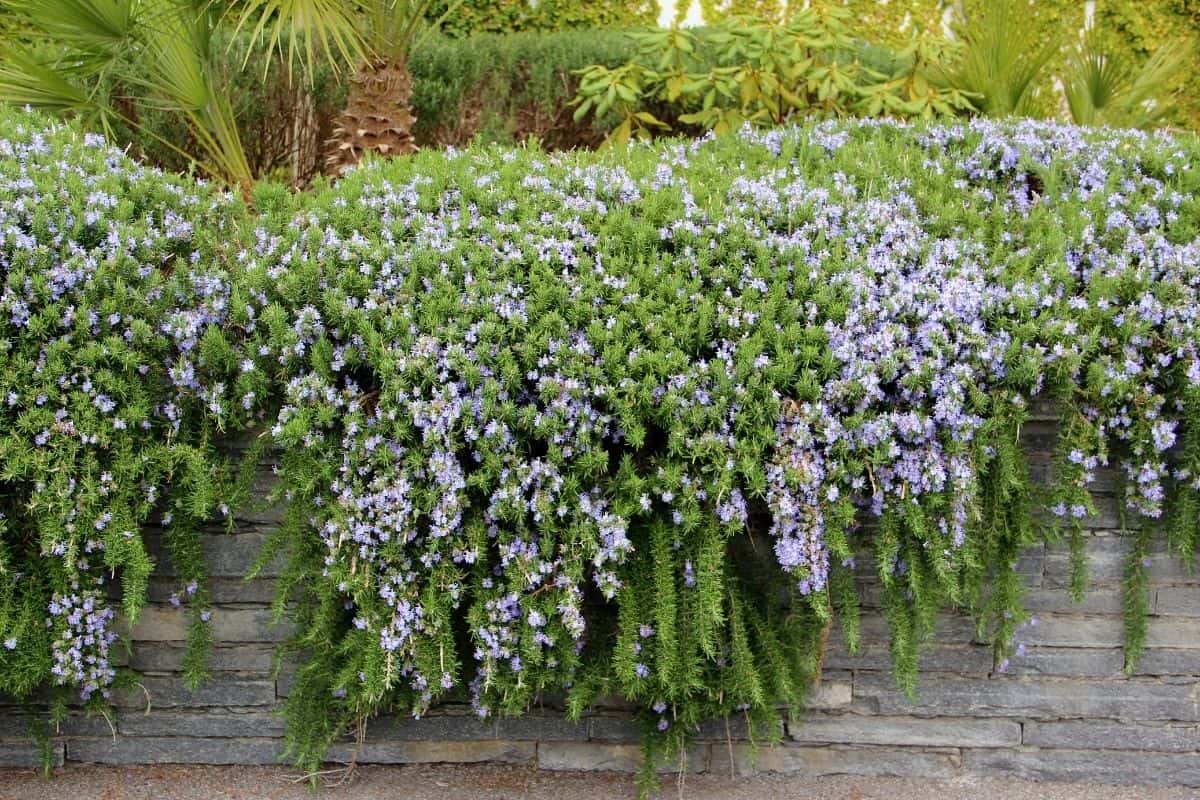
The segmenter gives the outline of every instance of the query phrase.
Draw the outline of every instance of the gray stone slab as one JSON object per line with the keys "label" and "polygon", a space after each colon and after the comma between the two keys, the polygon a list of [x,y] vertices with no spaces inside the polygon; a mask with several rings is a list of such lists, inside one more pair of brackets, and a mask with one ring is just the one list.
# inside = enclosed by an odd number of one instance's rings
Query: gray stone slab
{"label": "gray stone slab", "polygon": [[[599,715],[589,718],[589,740],[631,743],[639,742],[643,734],[643,726],[636,720],[628,717],[618,716]],[[703,736],[699,738],[714,738]]]}
{"label": "gray stone slab", "polygon": [[48,754],[50,765],[55,767],[60,766],[64,763],[64,745],[60,742],[51,742],[47,750],[27,740],[23,741],[8,741],[0,740],[0,768],[40,768],[46,763],[45,759]]}
{"label": "gray stone slab", "polygon": [[74,714],[56,724],[49,721],[48,716],[24,713],[0,713],[0,739],[12,738],[17,739],[28,738],[31,732],[37,730],[47,730],[53,736],[98,736],[111,735],[115,729],[105,717],[99,714],[86,715],[81,713]]}
{"label": "gray stone slab", "polygon": [[[202,536],[202,545],[207,576],[243,579],[256,561],[269,535],[266,531],[254,530],[240,533],[213,533]],[[171,562],[161,534],[150,531],[143,536],[148,550],[156,559],[157,565],[156,572],[159,577],[173,577],[178,574]],[[283,564],[282,559],[277,559],[262,572],[263,577],[274,577],[280,574]]]}
{"label": "gray stone slab", "polygon": [[251,502],[233,511],[235,519],[256,524],[277,525],[282,521],[286,510],[286,502],[271,502],[271,496],[279,484],[279,477],[273,473],[271,460],[261,463],[250,488]]}
{"label": "gray stone slab", "polygon": [[[618,695],[609,694],[597,696],[592,706],[595,710],[634,713],[640,708],[637,704]],[[549,701],[555,708],[566,709],[565,698],[556,698]]]}
{"label": "gray stone slab", "polygon": [[36,724],[37,720],[34,716],[28,714],[3,711],[0,715],[0,740],[12,738],[14,739],[28,736],[31,724]]}
{"label": "gray stone slab", "polygon": [[181,678],[152,676],[142,676],[139,680],[140,686],[129,690],[114,693],[113,704],[118,708],[139,710],[184,707],[252,707],[273,705],[276,700],[274,682],[269,680],[255,680],[217,675],[204,682],[195,692],[186,688]]}
{"label": "gray stone slab", "polygon": [[[1060,416],[1057,404],[1051,399],[1041,396],[1030,401],[1028,409],[1028,419],[1021,429],[1023,442],[1025,437],[1039,434],[1048,435],[1056,435]],[[1048,450],[1053,447],[1052,443],[1047,449]]]}
{"label": "gray stone slab", "polygon": [[[861,621],[881,619],[880,610],[883,606],[883,585],[874,577],[858,580],[859,604],[862,611]],[[939,617],[938,635],[948,632],[958,636],[965,636],[965,641],[970,641],[971,634],[966,623],[962,622],[964,615],[946,612]],[[1029,561],[1018,563],[1018,575],[1024,588],[1030,591],[1040,590],[1042,582],[1041,561],[1039,557],[1030,560],[1036,560],[1036,568],[1030,566]],[[1062,605],[1062,601],[1056,601],[1056,609]],[[1028,568],[1029,572],[1021,572],[1022,567]]]}
{"label": "gray stone slab", "polygon": [[1091,483],[1089,488],[1094,492],[1107,493],[1111,494],[1116,490],[1120,483],[1118,471],[1110,467],[1100,467],[1095,472],[1095,480]]}
{"label": "gray stone slab", "polygon": [[[1109,531],[1118,530],[1121,526],[1120,517],[1118,511],[1118,504],[1112,494],[1100,491],[1101,487],[1097,486],[1093,488],[1092,498],[1096,513],[1080,519],[1081,526],[1086,531]],[[1044,470],[1039,470],[1040,474],[1035,473],[1030,476],[1045,482],[1052,479],[1053,469],[1051,465],[1047,465]],[[1048,521],[1053,519],[1048,510],[1035,510],[1035,522]],[[1127,518],[1127,523],[1132,526],[1137,520],[1131,513]]]}
{"label": "gray stone slab", "polygon": [[[1089,537],[1086,550],[1089,585],[1096,587],[1107,585],[1120,587],[1124,577],[1130,544],[1129,538],[1125,536]],[[1178,584],[1190,586],[1200,585],[1200,572],[1189,574],[1185,566],[1165,549],[1164,543],[1156,540],[1152,543],[1148,557],[1148,569],[1152,582]],[[1044,585],[1049,588],[1069,587],[1072,567],[1069,551],[1064,543],[1047,550],[1045,561]]]}
{"label": "gray stone slab", "polygon": [[[239,643],[281,642],[290,637],[295,627],[285,618],[275,625],[270,607],[240,606],[216,606],[211,611],[210,624],[214,641],[224,643]],[[135,641],[152,641],[161,642],[186,640],[190,614],[189,609],[167,605],[147,605],[141,611],[130,635]]]}
{"label": "gray stone slab", "polygon": [[491,718],[482,720],[475,716],[464,713],[458,714],[439,714],[431,713],[418,720],[410,716],[388,715],[369,720],[366,725],[365,738],[366,743],[383,743],[395,741],[484,741],[497,739],[494,722]]}
{"label": "gray stone slab", "polygon": [[1117,784],[1161,784],[1200,787],[1200,759],[1193,755],[1138,752],[1052,750],[1048,749],[1022,750],[969,750],[964,752],[964,771],[972,775],[1006,777],[1042,781],[1082,781]]}
{"label": "gray stone slab", "polygon": [[40,687],[29,694],[18,698],[0,693],[0,709],[14,709],[13,713],[20,713],[31,708],[42,708],[47,706],[51,699],[51,693],[44,687]]}
{"label": "gray stone slab", "polygon": [[289,696],[291,687],[295,679],[296,673],[295,665],[284,665],[276,679],[276,697],[280,699],[285,699]]}
{"label": "gray stone slab", "polygon": [[1044,567],[1045,546],[1040,544],[1028,548],[1021,553],[1014,567],[1014,571],[1023,576],[1035,577],[1041,577]]}
{"label": "gray stone slab", "polygon": [[[732,717],[707,720],[699,725],[695,735],[698,740],[707,740],[723,742],[730,741],[747,741],[751,739],[760,740],[771,734],[772,730],[763,730],[756,727],[753,731],[745,715],[737,715]],[[782,736],[785,732],[785,727],[781,718],[772,722],[773,733]]]}
{"label": "gray stone slab", "polygon": [[[540,769],[563,771],[594,771],[637,772],[644,762],[644,754],[641,745],[603,742],[551,742],[537,744],[537,764]],[[695,745],[688,748],[682,759],[661,762],[658,766],[659,773],[684,771],[697,773],[707,771],[709,764],[709,747],[705,745]]]}
{"label": "gray stone slab", "polygon": [[1123,673],[1125,659],[1123,649],[1119,647],[1106,648],[1050,647],[1028,646],[1023,656],[1012,656],[1009,670],[1013,675],[1036,674],[1069,677],[1120,677]]}
{"label": "gray stone slab", "polygon": [[805,707],[811,709],[837,709],[849,706],[853,699],[853,691],[851,682],[848,675],[840,679],[828,677],[830,673],[826,673],[818,684],[810,688],[805,700]]}
{"label": "gray stone slab", "polygon": [[1017,641],[1023,641],[1029,645],[1059,647],[1121,647],[1125,642],[1124,620],[1115,616],[1083,616],[1071,614],[1042,614],[1037,617],[1038,624],[1021,628],[1016,635]]}
{"label": "gray stone slab", "polygon": [[530,763],[535,760],[538,746],[535,742],[517,742],[497,740],[474,740],[470,741],[408,741],[366,742],[360,745],[352,744],[339,744],[330,749],[327,758],[329,762],[350,763],[399,764],[430,763],[472,763],[489,762],[512,763]]}
{"label": "gray stone slab", "polygon": [[[267,578],[262,578],[248,581],[238,577],[218,577],[207,579],[207,589],[210,602],[215,605],[230,603],[242,603],[268,605],[275,599],[275,582]],[[181,592],[180,581],[176,578],[153,578],[148,588],[148,600],[152,603],[168,603],[172,595]]]}
{"label": "gray stone slab", "polygon": [[1154,609],[1157,614],[1164,615],[1195,617],[1200,617],[1200,586],[1171,586],[1157,588]]}
{"label": "gray stone slab", "polygon": [[[273,669],[275,648],[268,644],[237,644],[216,646],[210,649],[206,663],[207,668],[214,672],[256,673],[264,678],[270,675]],[[140,672],[149,673],[177,672],[181,670],[186,648],[180,644],[153,642],[133,642],[129,666]]]}
{"label": "gray stone slab", "polygon": [[1200,726],[1194,725],[1113,723],[1094,720],[1087,721],[1043,722],[1032,721],[1024,723],[1023,744],[1047,748],[1062,748],[1082,750],[1126,750],[1172,752],[1195,752],[1200,749]]}
{"label": "gray stone slab", "polygon": [[519,717],[501,717],[496,719],[496,731],[500,739],[521,741],[534,740],[541,742],[560,741],[576,741],[587,740],[589,733],[589,725],[586,719],[575,722],[560,716],[530,714]]}
{"label": "gray stone slab", "polygon": [[785,773],[809,777],[833,775],[888,776],[934,778],[952,778],[959,775],[961,761],[958,751],[934,752],[913,748],[815,746],[796,744],[759,747],[756,755],[747,745],[732,746],[732,766],[730,762],[730,748],[713,745],[710,772],[717,774],[751,775],[757,773]]}
{"label": "gray stone slab", "polygon": [[[1082,518],[1081,523],[1085,529],[1100,530],[1112,530],[1121,528],[1121,519],[1118,510],[1118,501],[1111,496],[1093,494],[1093,501],[1097,514]],[[1136,518],[1130,514],[1127,518],[1126,523],[1131,525],[1136,523]]]}
{"label": "gray stone slab", "polygon": [[1151,617],[1147,623],[1146,639],[1145,643],[1147,647],[1158,647],[1180,649],[1192,649],[1197,651],[1197,657],[1200,657],[1200,621],[1181,617]]}
{"label": "gray stone slab", "polygon": [[1051,613],[1090,615],[1121,615],[1123,611],[1123,599],[1120,587],[1114,586],[1104,586],[1089,589],[1078,603],[1073,600],[1067,587],[1038,589],[1026,592],[1022,598],[1022,603],[1026,609],[1039,615]]}
{"label": "gray stone slab", "polygon": [[279,762],[284,744],[278,739],[256,738],[128,737],[120,736],[115,738],[72,739],[67,742],[67,760],[73,762],[112,764],[142,764],[165,763],[230,765],[272,764]]}
{"label": "gray stone slab", "polygon": [[572,722],[560,715],[530,714],[526,716],[491,718],[482,721],[472,713],[455,714],[431,713],[418,720],[408,716],[388,716],[369,721],[367,728],[367,742],[406,741],[475,741],[498,740],[525,741],[560,741],[585,740],[588,736],[588,722]]}
{"label": "gray stone slab", "polygon": [[1200,676],[1200,651],[1194,649],[1176,648],[1162,648],[1152,647],[1145,650],[1135,666],[1135,675],[1173,675]]}
{"label": "gray stone slab", "polygon": [[984,680],[961,680],[937,677],[920,679],[918,701],[910,702],[894,688],[890,678],[873,673],[855,675],[854,697],[870,700],[883,714],[911,714],[917,716],[1015,716],[1039,719],[1083,719],[1091,717],[1126,720],[1169,720],[1189,722],[1200,721],[1199,687],[1191,683],[1169,685],[1151,680],[1119,680],[1082,682],[1060,679],[1013,676]]}
{"label": "gray stone slab", "polygon": [[1021,723],[1010,719],[922,718],[908,716],[892,717],[852,714],[834,715],[806,715],[798,721],[787,725],[790,740],[807,743],[889,745],[915,747],[999,747],[1016,746],[1021,743]]}
{"label": "gray stone slab", "polygon": [[[974,644],[978,639],[976,625],[972,620],[962,614],[945,613],[938,615],[933,641],[942,646]],[[871,613],[862,615],[860,622],[860,640],[863,644],[876,643],[885,644],[891,640],[886,620],[879,614]]]}
{"label": "gray stone slab", "polygon": [[240,713],[223,710],[210,713],[179,712],[123,713],[117,721],[118,731],[125,736],[253,738],[281,738],[285,731],[285,722],[281,714],[259,713]]}
{"label": "gray stone slab", "polygon": [[[993,669],[993,659],[991,647],[982,645],[948,646],[936,641],[919,650],[920,672],[947,672],[984,677]],[[825,667],[856,671],[865,670],[889,672],[892,668],[892,657],[886,644],[861,644],[859,654],[850,654],[843,643],[831,637],[824,661]]]}

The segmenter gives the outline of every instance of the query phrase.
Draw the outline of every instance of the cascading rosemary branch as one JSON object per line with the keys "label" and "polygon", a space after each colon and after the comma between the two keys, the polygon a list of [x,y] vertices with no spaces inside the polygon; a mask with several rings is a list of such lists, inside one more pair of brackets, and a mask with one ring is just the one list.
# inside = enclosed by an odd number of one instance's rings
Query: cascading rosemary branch
{"label": "cascading rosemary branch", "polygon": [[[540,693],[563,693],[574,713],[613,693],[642,704],[650,749],[676,750],[701,719],[743,711],[768,734],[781,703],[795,708],[819,668],[824,636],[835,614],[853,639],[858,614],[853,559],[872,557],[881,578],[898,683],[914,687],[918,648],[947,604],[972,610],[1004,665],[1025,616],[1014,564],[1023,545],[1062,535],[1084,546],[1078,522],[1092,510],[1088,488],[1101,466],[1118,468],[1132,528],[1164,516],[1172,551],[1189,560],[1195,551],[1200,449],[1200,147],[1192,140],[1035,123],[932,125],[842,121],[584,155],[491,149],[433,154],[359,170],[308,197],[264,186],[250,216],[235,201],[149,173],[64,131],[44,138],[18,119],[0,135],[0,310],[5,524],[0,572],[0,690],[19,693],[53,680],[94,696],[112,677],[53,672],[63,653],[85,665],[103,663],[107,637],[87,630],[89,613],[108,617],[99,566],[125,577],[125,606],[136,610],[149,569],[137,532],[166,492],[180,540],[219,504],[227,470],[210,445],[214,428],[265,420],[288,512],[262,559],[289,554],[278,607],[299,623],[293,648],[304,657],[287,704],[291,757],[310,768],[356,722],[383,709],[422,712],[443,698],[467,697],[481,716],[522,712]],[[1051,402],[1062,417],[1050,487],[1035,488],[1017,437],[1036,401]],[[1127,587],[1133,656],[1144,606],[1144,536],[1136,532]],[[112,209],[91,188],[59,195],[65,178],[107,186]]]}
{"label": "cascading rosemary branch", "polygon": [[51,696],[59,712],[70,698],[100,708],[117,678],[113,600],[119,599],[125,618],[136,621],[154,565],[141,532],[153,515],[177,567],[194,621],[185,669],[193,686],[203,678],[208,615],[198,525],[236,504],[239,494],[212,446],[213,433],[248,414],[231,400],[232,390],[268,393],[266,376],[236,374],[233,336],[253,325],[215,254],[219,243],[237,231],[243,211],[237,203],[205,187],[140,168],[97,136],[55,127],[32,115],[0,113],[0,693],[22,696],[45,683],[60,688]]}

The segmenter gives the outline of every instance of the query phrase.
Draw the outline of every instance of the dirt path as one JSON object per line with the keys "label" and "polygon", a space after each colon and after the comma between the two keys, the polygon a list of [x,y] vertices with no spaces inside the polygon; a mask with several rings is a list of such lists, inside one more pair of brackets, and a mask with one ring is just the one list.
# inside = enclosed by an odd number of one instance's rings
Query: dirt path
{"label": "dirt path", "polygon": [[[0,770],[0,800],[385,800],[618,800],[637,797],[632,777],[620,774],[547,772],[525,767],[437,765],[394,767],[359,767],[349,781],[315,793],[290,769],[273,767],[223,767],[165,765],[130,767],[73,766],[59,771],[49,780],[30,770]],[[832,777],[813,779],[766,775],[734,780],[709,775],[688,777],[681,794],[688,800],[772,800],[779,797],[800,800],[1200,800],[1200,789],[1101,786],[1090,784],[1039,783],[1007,779],[976,779],[948,781],[889,778]],[[664,778],[662,798],[680,797],[674,778]]]}

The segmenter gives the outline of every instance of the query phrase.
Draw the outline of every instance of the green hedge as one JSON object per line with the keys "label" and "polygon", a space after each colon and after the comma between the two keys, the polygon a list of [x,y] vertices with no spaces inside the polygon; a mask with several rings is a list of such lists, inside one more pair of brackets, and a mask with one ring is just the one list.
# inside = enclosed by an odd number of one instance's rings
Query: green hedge
{"label": "green hedge", "polygon": [[[571,29],[622,28],[654,25],[658,22],[659,4],[656,0],[516,0],[465,0],[443,21],[443,30],[451,36],[460,37],[483,33],[511,33],[533,31],[547,32]],[[433,20],[442,19],[448,3],[442,2],[431,7],[428,17]]]}
{"label": "green hedge", "polygon": [[[51,683],[61,705],[81,696],[96,706],[114,684],[112,619],[103,583],[118,576],[126,613],[137,613],[151,567],[139,531],[164,524],[194,617],[191,677],[200,679],[208,613],[195,538],[202,519],[229,512],[246,480],[212,451],[213,434],[259,424],[277,448],[284,520],[261,559],[287,553],[279,605],[295,618],[301,665],[288,700],[290,756],[308,768],[363,715],[387,709],[420,712],[441,698],[469,696],[480,715],[520,713],[542,692],[565,692],[572,714],[613,693],[639,704],[652,750],[679,748],[702,719],[740,711],[770,732],[779,702],[797,706],[820,666],[822,634],[836,615],[854,647],[858,615],[853,559],[868,554],[879,570],[898,683],[913,689],[918,649],[945,605],[972,611],[1004,668],[1026,621],[1015,563],[1024,546],[1065,536],[1082,547],[1079,520],[1093,508],[1088,488],[1102,465],[1117,469],[1134,543],[1127,570],[1128,660],[1135,661],[1145,633],[1145,549],[1157,529],[1185,561],[1195,557],[1200,483],[1200,142],[1131,132],[1092,132],[1042,123],[906,126],[874,122],[829,123],[590,154],[480,148],[369,165],[308,196],[264,185],[250,215],[236,199],[141,168],[92,138],[21,115],[2,116],[0,135],[0,691],[22,695]],[[1035,400],[1052,400],[1061,416],[1052,485],[1036,488],[1017,438]]]}
{"label": "green hedge", "polygon": [[575,71],[594,64],[617,66],[633,58],[637,49],[631,39],[621,31],[591,30],[499,35],[477,35],[462,39],[439,37],[429,39],[413,52],[409,64],[414,78],[413,109],[417,118],[416,135],[421,144],[465,146],[474,139],[486,143],[513,143],[534,137],[550,148],[567,148],[597,144],[607,132],[605,122],[576,124],[571,105],[578,83]]}

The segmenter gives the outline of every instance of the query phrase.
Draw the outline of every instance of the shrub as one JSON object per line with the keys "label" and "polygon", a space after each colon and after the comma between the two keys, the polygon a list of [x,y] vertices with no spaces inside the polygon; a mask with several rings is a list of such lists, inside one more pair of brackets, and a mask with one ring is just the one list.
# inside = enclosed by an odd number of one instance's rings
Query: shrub
{"label": "shrub", "polygon": [[594,145],[603,139],[613,122],[607,119],[578,123],[573,120],[570,105],[578,84],[577,71],[592,64],[618,65],[629,59],[636,50],[631,39],[619,31],[596,30],[473,36],[465,39],[431,38],[413,51],[409,65],[414,77],[413,107],[418,120],[414,131],[423,146],[465,146],[476,140],[485,143],[520,143],[533,136],[545,147],[566,149]]}
{"label": "shrub", "polygon": [[[1194,38],[1200,31],[1200,4],[1193,0],[1102,0],[1091,4],[1068,0],[1032,0],[1022,4],[1022,19],[1037,43],[1028,50],[1031,59],[1042,45],[1057,41],[1059,45],[1033,90],[1032,106],[1042,115],[1055,115],[1061,110],[1062,92],[1055,82],[1064,71],[1072,71],[1073,43],[1081,43],[1084,26],[1090,12],[1096,28],[1090,44],[1099,47],[1115,60],[1132,64],[1143,63],[1181,36]],[[854,35],[894,46],[904,46],[916,32],[940,34],[952,19],[955,8],[974,16],[986,13],[994,4],[989,0],[966,0],[950,3],[940,0],[845,0],[843,4],[852,16],[851,29]],[[1169,87],[1169,123],[1195,130],[1200,124],[1200,71],[1183,69]],[[731,14],[778,14],[785,8],[794,10],[807,4],[799,2],[767,3],[760,0],[701,0],[705,22],[714,23]]]}
{"label": "shrub", "polygon": [[254,324],[246,302],[215,258],[217,246],[238,225],[238,204],[212,189],[140,167],[94,135],[48,124],[39,117],[2,113],[0,121],[0,692],[20,696],[47,682],[64,688],[54,696],[101,704],[117,676],[112,657],[115,635],[109,583],[119,577],[121,606],[127,619],[136,620],[153,567],[140,531],[155,512],[181,579],[181,592],[194,611],[187,671],[194,684],[204,673],[206,601],[197,526],[237,500],[225,468],[210,446],[214,433],[244,417],[241,399],[247,392],[265,394],[265,375],[238,372],[229,334]]}
{"label": "shrub", "polygon": [[[945,47],[932,40],[916,41],[896,54],[852,39],[847,26],[848,12],[836,6],[816,5],[801,10],[783,24],[766,18],[737,17],[694,32],[678,28],[632,34],[638,46],[637,55],[621,66],[591,65],[581,74],[575,117],[582,120],[590,113],[618,117],[608,141],[623,143],[634,137],[646,139],[673,129],[727,133],[747,122],[761,126],[780,125],[798,116],[828,117],[854,115],[912,118],[959,115],[972,110],[972,96],[933,79]],[[655,106],[668,110],[665,119],[655,115]]]}
{"label": "shrub", "polygon": [[[1135,532],[1126,585],[1131,663],[1144,636],[1146,547],[1152,520],[1163,518],[1172,550],[1187,560],[1195,554],[1200,485],[1200,174],[1195,140],[1032,123],[937,126],[833,122],[593,154],[481,148],[367,166],[310,197],[262,186],[250,218],[235,201],[143,169],[69,130],[40,135],[21,117],[0,122],[1,410],[0,690],[23,692],[57,679],[97,702],[110,677],[100,565],[121,574],[132,614],[150,567],[137,531],[161,503],[203,639],[203,590],[191,529],[233,495],[228,467],[211,452],[214,430],[263,418],[279,451],[280,499],[288,509],[262,560],[289,553],[279,601],[298,621],[294,650],[305,655],[287,704],[291,757],[310,768],[351,724],[382,710],[422,711],[443,698],[467,696],[481,715],[519,713],[542,692],[563,692],[573,714],[611,693],[639,703],[651,749],[679,747],[701,719],[741,711],[768,733],[779,703],[801,703],[835,615],[854,646],[858,614],[853,559],[868,556],[879,572],[898,683],[912,691],[918,648],[945,604],[971,609],[1003,665],[1025,616],[1014,566],[1022,546],[1047,538],[1079,536],[1097,469],[1117,467]],[[1033,402],[1052,401],[1062,418],[1052,486],[1035,493],[1017,436]]]}
{"label": "shrub", "polygon": [[[912,690],[918,645],[946,603],[972,608],[1003,662],[1025,617],[1014,565],[1021,547],[1047,537],[1076,537],[1098,466],[1121,467],[1128,509],[1152,519],[1173,508],[1172,547],[1189,557],[1195,549],[1200,368],[1195,317],[1200,286],[1196,143],[1035,123],[917,127],[859,122],[825,124],[591,155],[485,149],[416,158],[357,171],[259,232],[250,282],[272,299],[252,340],[286,387],[272,433],[285,450],[279,473],[294,510],[276,542],[293,553],[285,597],[298,608],[300,650],[312,654],[289,695],[293,756],[314,767],[327,743],[362,714],[385,709],[423,710],[466,685],[480,715],[519,713],[541,692],[565,692],[574,713],[613,693],[642,703],[647,727],[677,746],[700,719],[740,711],[766,723],[779,702],[798,703],[819,664],[823,628],[839,612],[853,641],[856,607],[851,565],[865,550],[879,567],[899,683]],[[1038,519],[1018,432],[1037,398],[1056,402],[1063,421],[1048,523]],[[1131,561],[1130,608],[1144,602],[1138,560]]]}
{"label": "shrub", "polygon": [[[450,36],[462,37],[485,33],[545,32],[576,29],[622,28],[656,25],[659,13],[659,2],[652,0],[465,0],[444,23],[443,28]],[[449,3],[435,3],[429,14],[430,19],[439,19]]]}

